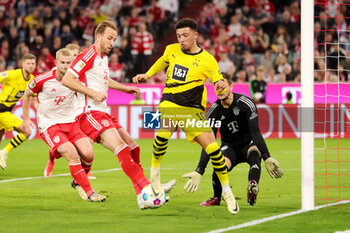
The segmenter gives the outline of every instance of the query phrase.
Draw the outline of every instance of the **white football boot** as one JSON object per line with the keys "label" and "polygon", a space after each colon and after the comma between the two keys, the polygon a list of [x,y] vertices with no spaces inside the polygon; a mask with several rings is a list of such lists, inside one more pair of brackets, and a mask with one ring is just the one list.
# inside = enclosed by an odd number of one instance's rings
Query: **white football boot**
{"label": "white football boot", "polygon": [[156,197],[158,197],[162,192],[162,188],[160,180],[160,169],[155,169],[151,168],[150,171],[150,178],[151,186]]}
{"label": "white football boot", "polygon": [[81,199],[86,200],[88,200],[87,194],[85,192],[82,187],[78,184],[76,184],[74,180],[73,180],[71,184],[72,188],[76,190],[81,198]]}
{"label": "white football boot", "polygon": [[3,170],[6,170],[6,165],[7,155],[7,151],[6,153],[5,149],[1,149],[3,150],[0,150],[0,165]]}
{"label": "white football boot", "polygon": [[98,194],[98,193],[95,192],[93,193],[88,197],[88,201],[91,202],[103,202],[105,201],[107,197],[103,195]]}
{"label": "white football boot", "polygon": [[227,208],[230,213],[235,215],[238,214],[239,210],[239,207],[231,190],[230,188],[228,191],[222,193],[222,196],[227,205]]}
{"label": "white football boot", "polygon": [[161,186],[165,193],[169,193],[175,186],[176,184],[176,180],[174,179],[166,183],[162,184],[161,185]]}

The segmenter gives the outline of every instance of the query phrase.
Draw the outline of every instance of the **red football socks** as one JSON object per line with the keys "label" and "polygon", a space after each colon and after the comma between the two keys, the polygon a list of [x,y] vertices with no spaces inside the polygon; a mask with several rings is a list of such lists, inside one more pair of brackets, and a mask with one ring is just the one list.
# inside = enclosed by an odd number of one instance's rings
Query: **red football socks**
{"label": "red football socks", "polygon": [[142,169],[135,162],[132,158],[131,155],[130,148],[125,144],[121,145],[115,149],[115,153],[124,172],[132,181],[137,195],[141,192],[142,188],[146,186],[150,183],[144,175]]}
{"label": "red football socks", "polygon": [[87,175],[89,172],[90,172],[93,160],[91,161],[85,161],[81,159],[81,163],[82,167],[84,170]]}
{"label": "red football socks", "polygon": [[139,167],[143,170],[141,165],[140,156],[140,148],[136,143],[134,144],[129,145],[131,152],[131,156],[132,158]]}
{"label": "red football socks", "polygon": [[87,196],[90,196],[94,191],[92,188],[87,176],[85,172],[80,163],[78,164],[72,164],[70,163],[69,165],[71,174],[75,181],[75,183],[79,184],[84,190],[86,192]]}

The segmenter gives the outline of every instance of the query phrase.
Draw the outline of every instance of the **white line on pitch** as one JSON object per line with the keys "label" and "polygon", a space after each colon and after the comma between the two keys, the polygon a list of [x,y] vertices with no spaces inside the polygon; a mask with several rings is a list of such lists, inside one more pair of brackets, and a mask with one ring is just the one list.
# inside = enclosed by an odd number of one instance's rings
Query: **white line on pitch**
{"label": "white line on pitch", "polygon": [[[16,178],[4,180],[0,180],[0,183],[5,183],[19,181],[27,180],[40,179],[47,178],[43,176],[38,176],[36,177],[28,177]],[[123,170],[120,168],[112,168],[114,169],[98,170],[92,171],[93,174],[97,173],[110,172],[114,171],[118,171]],[[71,174],[69,173],[65,173],[61,174],[51,175],[51,177],[58,177],[71,176]],[[163,168],[163,170],[183,170],[185,169],[167,168]],[[143,168],[146,169],[150,169],[148,168]]]}
{"label": "white line on pitch", "polygon": [[[0,183],[5,183],[18,181],[29,180],[47,178],[43,176],[38,176],[36,177],[27,177],[8,179],[4,180],[0,180]],[[116,171],[120,171],[122,169],[120,168],[112,168],[114,169],[98,170],[92,171],[92,173],[99,173]],[[68,173],[65,173],[61,174],[51,175],[51,177],[60,177],[69,176],[72,174]],[[287,169],[283,169],[283,171],[299,171],[302,169],[298,168],[285,168]],[[179,169],[175,168],[163,168],[163,170],[189,170],[184,168]],[[236,170],[234,171],[246,171],[247,169],[248,168],[239,167],[234,169]],[[338,171],[338,169],[328,169],[328,171]],[[349,169],[342,169],[342,171],[350,171]],[[324,169],[319,169],[316,171],[324,171]]]}
{"label": "white line on pitch", "polygon": [[328,206],[332,206],[340,204],[345,204],[350,203],[350,201],[342,201],[334,203],[318,206],[317,206],[312,210],[299,210],[287,213],[269,217],[261,219],[255,220],[249,222],[243,223],[238,225],[220,229],[215,230],[207,232],[208,233],[220,233],[239,229],[256,225],[270,221],[287,217],[304,213],[311,211],[312,211],[327,207]]}
{"label": "white line on pitch", "polygon": [[[4,180],[0,180],[0,183],[4,183],[18,181],[28,180],[39,179],[46,178],[43,176],[40,176],[36,177],[29,177],[17,178]],[[122,169],[120,168],[113,168],[115,169],[99,170],[91,172],[93,173],[101,173],[105,172],[118,171]],[[67,176],[71,176],[71,174],[69,173],[62,173],[64,174],[51,175],[51,177],[58,177]]]}

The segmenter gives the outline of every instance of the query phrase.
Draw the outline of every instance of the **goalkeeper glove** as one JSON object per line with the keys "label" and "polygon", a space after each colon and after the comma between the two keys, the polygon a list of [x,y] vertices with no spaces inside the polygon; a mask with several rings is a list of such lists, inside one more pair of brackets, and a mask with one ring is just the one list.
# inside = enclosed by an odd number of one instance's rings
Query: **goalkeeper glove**
{"label": "goalkeeper glove", "polygon": [[283,172],[280,168],[280,166],[277,160],[271,157],[270,157],[265,160],[265,165],[266,169],[272,178],[280,178],[282,177],[284,173]]}
{"label": "goalkeeper glove", "polygon": [[193,192],[197,191],[197,190],[199,186],[201,181],[202,175],[195,171],[193,172],[192,172],[182,175],[182,178],[189,178],[189,179],[184,187],[187,191],[188,192]]}

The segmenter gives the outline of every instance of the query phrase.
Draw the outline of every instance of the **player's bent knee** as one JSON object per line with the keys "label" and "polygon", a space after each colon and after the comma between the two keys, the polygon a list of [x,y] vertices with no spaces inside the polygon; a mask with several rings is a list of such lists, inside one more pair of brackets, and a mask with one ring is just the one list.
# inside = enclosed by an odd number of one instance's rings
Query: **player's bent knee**
{"label": "player's bent knee", "polygon": [[71,143],[67,142],[62,144],[57,148],[57,152],[60,153],[63,157],[69,161],[74,160],[76,159],[80,161],[80,157],[79,157],[78,153],[75,148]]}
{"label": "player's bent knee", "polygon": [[86,166],[91,166],[93,163],[93,158],[92,160],[88,160],[81,158],[80,160],[82,164],[84,164]]}
{"label": "player's bent knee", "polygon": [[129,145],[135,143],[136,143],[132,138],[130,134],[123,128],[119,128],[118,130],[117,128],[117,131],[122,139]]}
{"label": "player's bent knee", "polygon": [[224,157],[226,165],[228,172],[230,170],[232,165],[230,159],[229,159],[226,157]]}
{"label": "player's bent knee", "polygon": [[115,128],[111,128],[104,131],[100,134],[100,142],[104,147],[113,152],[115,151],[115,149],[121,145],[125,144],[125,142],[121,137],[118,132]]}
{"label": "player's bent knee", "polygon": [[78,154],[76,153],[70,153],[67,151],[63,153],[59,153],[70,163],[73,162],[77,164],[80,163],[80,158]]}
{"label": "player's bent knee", "polygon": [[78,158],[72,158],[69,160],[67,159],[70,165],[76,165],[81,163],[80,159]]}
{"label": "player's bent knee", "polygon": [[32,130],[30,128],[26,130],[24,134],[27,138],[32,134]]}
{"label": "player's bent knee", "polygon": [[94,154],[93,149],[90,143],[86,141],[82,144],[75,144],[75,148],[76,147],[81,158],[87,161],[93,160],[94,158]]}
{"label": "player's bent knee", "polygon": [[21,125],[20,127],[15,129],[17,131],[21,133],[27,138],[32,134],[32,132],[31,128],[25,128]]}
{"label": "player's bent knee", "polygon": [[260,163],[261,152],[260,154],[259,150],[250,150],[247,154],[247,159],[248,163],[252,162],[256,162]]}
{"label": "player's bent knee", "polygon": [[214,143],[210,143],[205,149],[205,150],[207,154],[211,154],[211,153],[221,149],[219,147],[217,143],[218,142],[212,142]]}
{"label": "player's bent knee", "polygon": [[250,157],[248,156],[252,153],[257,153],[260,158],[261,156],[261,154],[258,148],[256,147],[258,146],[253,145],[255,146],[252,146],[249,148],[247,153],[247,157]]}
{"label": "player's bent knee", "polygon": [[92,149],[85,149],[80,152],[80,157],[86,161],[92,161],[94,158],[94,154]]}

